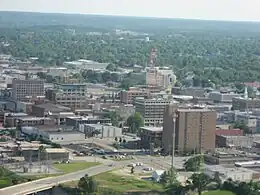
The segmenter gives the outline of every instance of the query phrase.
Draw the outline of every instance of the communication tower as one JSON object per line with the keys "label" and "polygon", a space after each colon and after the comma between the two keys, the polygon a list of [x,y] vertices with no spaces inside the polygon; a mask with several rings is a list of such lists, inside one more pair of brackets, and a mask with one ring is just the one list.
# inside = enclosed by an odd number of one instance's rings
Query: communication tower
{"label": "communication tower", "polygon": [[155,66],[157,55],[157,50],[154,48],[152,48],[149,59],[148,66],[154,68],[152,67],[156,67]]}

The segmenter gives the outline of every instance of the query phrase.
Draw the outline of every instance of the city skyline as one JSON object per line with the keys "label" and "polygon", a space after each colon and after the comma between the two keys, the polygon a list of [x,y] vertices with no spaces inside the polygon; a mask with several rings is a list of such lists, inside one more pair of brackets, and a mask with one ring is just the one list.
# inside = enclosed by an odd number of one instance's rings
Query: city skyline
{"label": "city skyline", "polygon": [[241,0],[217,0],[219,1],[211,0],[196,0],[196,3],[189,0],[150,0],[148,1],[132,0],[66,0],[66,5],[63,0],[57,0],[53,1],[49,0],[25,0],[21,1],[17,0],[1,0],[1,4],[0,11],[25,11],[32,12],[55,13],[64,13],[87,14],[109,15],[128,16],[150,17],[169,18],[201,19],[212,20],[246,21],[260,21],[260,12],[258,12],[258,7],[260,7],[260,1],[252,0],[247,1]]}

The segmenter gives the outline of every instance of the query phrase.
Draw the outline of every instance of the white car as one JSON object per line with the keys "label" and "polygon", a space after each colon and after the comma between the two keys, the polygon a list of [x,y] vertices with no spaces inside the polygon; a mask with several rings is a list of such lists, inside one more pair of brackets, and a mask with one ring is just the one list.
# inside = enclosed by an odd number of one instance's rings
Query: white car
{"label": "white car", "polygon": [[136,162],[136,164],[135,162],[136,166],[143,166],[143,163],[141,162]]}

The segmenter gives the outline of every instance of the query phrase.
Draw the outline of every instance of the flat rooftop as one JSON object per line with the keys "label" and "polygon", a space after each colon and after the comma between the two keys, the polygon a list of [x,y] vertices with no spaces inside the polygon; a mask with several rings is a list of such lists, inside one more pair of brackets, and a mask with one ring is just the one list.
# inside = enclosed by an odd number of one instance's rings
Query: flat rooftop
{"label": "flat rooftop", "polygon": [[163,127],[156,127],[144,126],[146,127],[141,127],[142,130],[150,131],[155,132],[162,132],[163,131]]}
{"label": "flat rooftop", "polygon": [[47,117],[28,117],[30,116],[26,117],[20,118],[20,120],[25,121],[33,121],[46,120],[53,120],[51,118]]}
{"label": "flat rooftop", "polygon": [[68,151],[66,149],[62,148],[47,148],[45,149],[47,153],[68,153]]}
{"label": "flat rooftop", "polygon": [[43,104],[35,105],[35,107],[47,109],[48,111],[59,112],[66,111],[70,111],[71,109],[67,107],[56,104],[48,103]]}
{"label": "flat rooftop", "polygon": [[199,109],[192,109],[186,108],[188,109],[179,109],[176,111],[183,112],[211,112],[213,111],[205,108]]}
{"label": "flat rooftop", "polygon": [[77,131],[62,131],[58,132],[48,132],[49,135],[71,135],[69,134],[73,135],[78,134],[82,134],[82,136],[85,135],[81,132]]}

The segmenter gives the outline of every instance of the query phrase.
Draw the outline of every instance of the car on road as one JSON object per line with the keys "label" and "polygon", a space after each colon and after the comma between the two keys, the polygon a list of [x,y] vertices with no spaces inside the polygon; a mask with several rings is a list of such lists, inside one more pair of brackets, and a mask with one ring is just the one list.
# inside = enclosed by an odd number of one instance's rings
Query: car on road
{"label": "car on road", "polygon": [[136,166],[143,166],[143,163],[141,162],[136,162],[136,164],[135,162]]}

